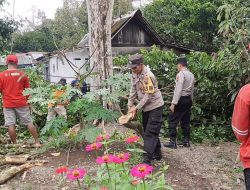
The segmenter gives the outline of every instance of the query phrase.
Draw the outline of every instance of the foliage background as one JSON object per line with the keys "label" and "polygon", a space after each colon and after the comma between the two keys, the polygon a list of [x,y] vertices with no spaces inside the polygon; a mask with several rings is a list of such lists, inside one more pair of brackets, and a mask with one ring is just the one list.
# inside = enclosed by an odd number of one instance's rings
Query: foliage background
{"label": "foliage background", "polygon": [[219,0],[216,1],[212,0],[191,0],[187,1],[177,0],[154,0],[153,2],[145,7],[143,11],[145,18],[151,23],[153,27],[167,43],[170,43],[188,47],[192,49],[204,51],[211,52],[218,50],[220,39],[217,33],[219,23],[216,19],[216,13],[219,6],[223,4],[223,1]]}
{"label": "foliage background", "polygon": [[[88,25],[87,10],[86,1],[68,0],[63,0],[63,6],[56,11],[54,19],[48,19],[45,14],[45,13],[38,9],[39,10],[34,9],[35,21],[23,20],[22,23],[26,27],[20,27],[20,30],[15,33],[14,40],[15,38],[13,50],[16,52],[41,51],[50,52],[57,50],[54,41],[56,43],[59,49],[72,48],[76,46],[88,31]],[[114,8],[113,17],[117,17],[130,11],[133,9],[131,0],[115,0],[114,4]]]}
{"label": "foliage background", "polygon": [[[250,41],[250,2],[239,0],[215,1],[203,1],[192,0],[188,1],[172,0],[156,0],[151,4],[147,5],[144,9],[144,15],[165,40],[172,43],[188,46],[195,49],[200,49],[209,52],[213,51],[217,52],[211,57],[210,53],[192,51],[187,57],[189,61],[189,67],[196,77],[194,105],[192,111],[192,126],[193,130],[192,139],[199,142],[207,138],[215,141],[222,140],[232,140],[234,139],[230,124],[234,100],[240,88],[250,81],[250,69],[249,65],[250,59],[248,45]],[[64,6],[58,10],[54,20],[46,20],[44,17],[41,25],[37,26],[27,33],[20,33],[15,45],[17,51],[29,51],[33,50],[42,51],[50,51],[54,49],[53,39],[57,41],[61,48],[64,46],[70,47],[79,40],[75,37],[85,33],[86,21],[84,5],[78,7],[73,0],[65,0]],[[141,50],[141,52],[145,58],[145,64],[149,66],[157,77],[159,85],[162,90],[166,104],[166,108],[164,113],[166,119],[169,111],[168,106],[173,94],[174,84],[175,77],[177,73],[175,62],[177,55],[171,51],[165,52],[154,46],[151,51]],[[109,94],[104,89],[88,95],[91,99],[102,95],[107,100],[115,103],[120,102],[119,96],[122,94],[128,94],[129,75],[122,75],[114,80],[106,81],[106,85],[110,85],[116,87],[114,93]],[[28,71],[33,88],[37,90],[37,94],[49,93],[50,89],[47,82],[40,78],[35,71]],[[45,114],[41,117],[35,114],[35,120],[40,126],[45,126],[46,106],[34,105]],[[128,56],[120,56],[114,59],[114,63],[119,66],[126,66]],[[77,28],[71,26],[73,20],[80,21]],[[5,39],[8,41],[9,32],[14,28],[10,28],[3,33],[8,35]],[[166,135],[167,123],[165,121],[165,128],[162,132]],[[73,125],[76,121],[73,116],[71,121]],[[118,16],[122,9],[120,7],[120,12],[115,12]],[[125,6],[130,10],[130,5]],[[67,30],[61,27],[65,25]],[[38,90],[44,88],[43,92]],[[64,18],[68,16],[68,20]],[[57,35],[54,35],[55,30]]]}
{"label": "foliage background", "polygon": [[[191,122],[193,130],[193,140],[200,142],[205,139],[211,139],[215,141],[222,140],[230,140],[234,139],[230,124],[231,122],[231,117],[233,106],[232,97],[234,94],[230,93],[232,81],[226,82],[229,76],[237,70],[233,68],[229,69],[225,69],[225,62],[227,58],[225,54],[221,52],[216,60],[212,60],[211,56],[202,52],[192,52],[188,55],[187,55],[189,63],[188,68],[194,73],[196,80],[195,86],[194,101],[192,112],[192,120]],[[167,133],[167,122],[166,122],[169,111],[168,107],[170,104],[173,93],[175,81],[175,77],[177,73],[176,62],[177,55],[171,51],[165,52],[154,46],[151,51],[142,50],[145,64],[149,66],[152,71],[157,77],[159,85],[164,96],[165,103],[165,109],[164,113],[165,117],[165,129],[162,131],[165,136]],[[127,57],[119,57],[113,61],[119,65],[121,65]],[[236,82],[237,90],[242,84]]]}

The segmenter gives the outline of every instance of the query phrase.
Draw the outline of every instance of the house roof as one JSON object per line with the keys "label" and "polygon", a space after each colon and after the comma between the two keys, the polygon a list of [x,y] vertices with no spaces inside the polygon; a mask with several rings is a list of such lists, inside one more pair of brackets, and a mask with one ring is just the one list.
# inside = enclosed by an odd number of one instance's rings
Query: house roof
{"label": "house roof", "polygon": [[[165,44],[164,42],[154,29],[151,26],[142,15],[142,13],[139,9],[127,14],[122,16],[112,21],[111,34],[111,38],[113,39],[126,25],[132,18],[136,19],[143,29],[149,33],[150,35],[159,45],[164,46],[165,46]],[[88,47],[89,34],[86,34],[83,38],[78,44],[77,47],[83,48],[84,47]]]}
{"label": "house roof", "polygon": [[[18,53],[14,54],[18,57],[18,65],[25,65],[36,64],[37,62],[38,61],[44,58],[47,53],[45,52],[29,52],[25,53]],[[5,61],[6,57],[0,59],[0,65],[5,65],[6,59]]]}
{"label": "house roof", "polygon": [[[184,53],[188,53],[191,51],[193,51],[194,50],[177,44],[173,44],[165,43],[161,37],[159,35],[153,28],[147,20],[143,17],[142,13],[139,9],[125,15],[123,15],[117,18],[112,21],[111,34],[111,39],[113,39],[126,25],[132,18],[136,19],[137,23],[148,33],[150,34],[150,35],[154,40],[159,45],[166,47],[170,49],[175,49],[180,51]],[[88,44],[89,38],[89,34],[88,32],[78,44],[77,47],[80,48],[88,47],[90,45]]]}

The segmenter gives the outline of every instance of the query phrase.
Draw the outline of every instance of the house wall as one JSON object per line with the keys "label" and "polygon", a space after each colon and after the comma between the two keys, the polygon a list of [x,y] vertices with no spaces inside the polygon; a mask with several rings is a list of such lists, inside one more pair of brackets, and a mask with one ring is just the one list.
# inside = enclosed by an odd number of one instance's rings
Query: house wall
{"label": "house wall", "polygon": [[131,54],[140,53],[141,49],[145,49],[149,50],[153,48],[144,46],[139,46],[137,47],[112,47],[112,54],[113,56],[122,55]]}
{"label": "house wall", "polygon": [[[67,83],[70,84],[72,80],[74,80],[76,76],[76,74],[72,68],[70,66],[64,57],[58,55],[54,55],[49,61],[49,75],[48,77],[51,83],[57,83],[60,79],[61,78],[65,78],[67,79]],[[73,50],[75,51],[65,53],[68,60],[69,60],[78,68],[72,67],[78,72],[80,72],[80,74],[83,74],[87,72],[89,68],[88,64],[81,69],[80,69],[84,64],[88,58],[89,57],[89,53],[87,49],[82,49],[78,50]],[[90,79],[86,79],[87,84],[88,83]]]}

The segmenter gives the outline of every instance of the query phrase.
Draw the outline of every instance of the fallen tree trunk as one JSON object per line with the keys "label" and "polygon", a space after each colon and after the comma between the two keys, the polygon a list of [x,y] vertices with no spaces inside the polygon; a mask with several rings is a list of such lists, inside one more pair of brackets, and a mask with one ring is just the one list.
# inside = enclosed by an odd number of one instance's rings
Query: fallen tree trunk
{"label": "fallen tree trunk", "polygon": [[142,138],[143,136],[143,127],[141,123],[135,121],[131,121],[132,115],[133,114],[129,113],[126,115],[121,116],[118,120],[120,122],[118,123],[126,127],[127,128],[135,130],[137,134],[141,136]]}
{"label": "fallen tree trunk", "polygon": [[18,165],[27,163],[27,161],[30,156],[31,155],[9,155],[11,156],[6,156],[5,159],[6,163],[9,164],[15,164],[13,165],[17,164]]}
{"label": "fallen tree trunk", "polygon": [[10,168],[3,170],[0,174],[0,185],[4,184],[6,182],[10,179],[17,175],[18,174],[32,167],[32,164],[28,163],[26,164],[24,164],[20,166],[14,166]]}
{"label": "fallen tree trunk", "polygon": [[8,164],[13,165],[30,164],[39,165],[44,163],[48,163],[48,161],[46,160],[31,160],[30,161],[31,157],[30,155],[13,155],[9,156],[6,156],[5,159],[0,159],[0,166],[6,165]]}
{"label": "fallen tree trunk", "polygon": [[131,121],[122,125],[125,126],[127,128],[135,130],[135,131],[137,134],[138,135],[142,137],[143,137],[143,127],[141,123],[135,121]]}

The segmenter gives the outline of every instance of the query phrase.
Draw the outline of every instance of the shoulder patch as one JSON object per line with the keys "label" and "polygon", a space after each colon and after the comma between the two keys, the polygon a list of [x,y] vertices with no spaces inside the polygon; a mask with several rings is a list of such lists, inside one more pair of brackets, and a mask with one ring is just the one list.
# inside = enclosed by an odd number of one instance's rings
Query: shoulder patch
{"label": "shoulder patch", "polygon": [[144,77],[143,82],[144,92],[149,94],[153,94],[155,91],[154,86],[151,79],[148,75],[144,75],[146,76]]}

